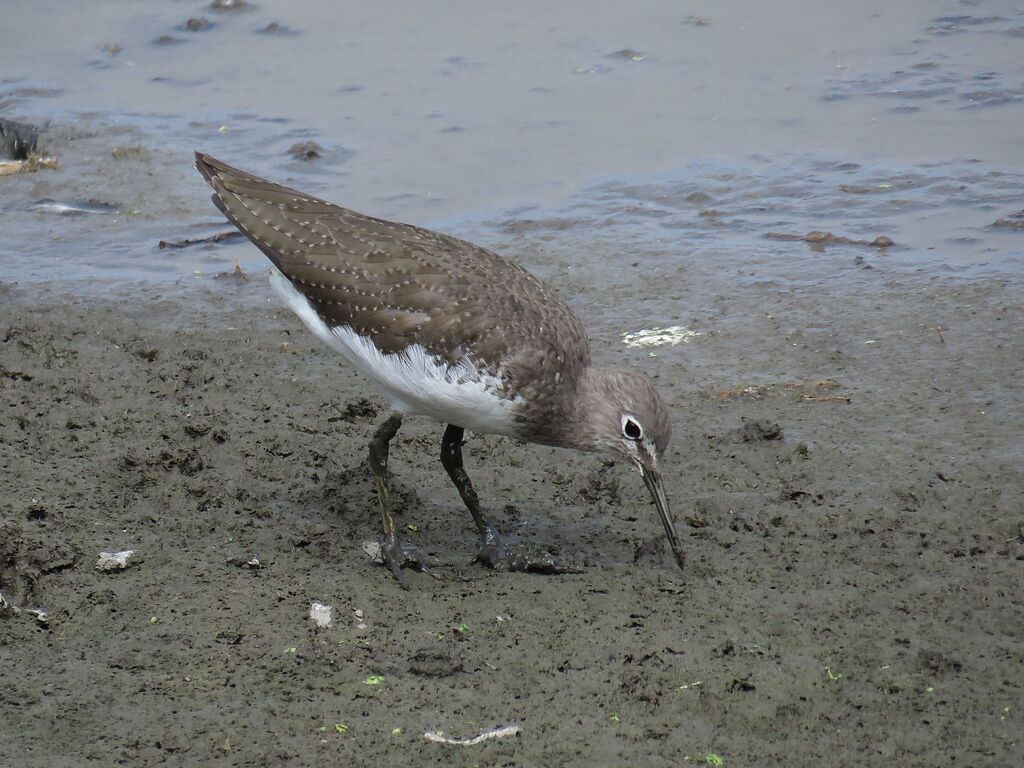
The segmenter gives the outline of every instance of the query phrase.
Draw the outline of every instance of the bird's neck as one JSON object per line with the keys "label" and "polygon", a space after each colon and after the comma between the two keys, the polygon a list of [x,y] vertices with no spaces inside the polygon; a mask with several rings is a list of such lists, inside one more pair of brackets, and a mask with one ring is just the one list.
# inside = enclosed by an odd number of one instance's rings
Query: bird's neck
{"label": "bird's neck", "polygon": [[617,375],[617,369],[588,367],[579,378],[567,416],[562,422],[564,429],[563,446],[586,452],[603,452],[612,450],[611,446],[603,444],[600,436],[603,435],[602,424],[615,417],[608,412],[610,408],[608,394],[611,384]]}

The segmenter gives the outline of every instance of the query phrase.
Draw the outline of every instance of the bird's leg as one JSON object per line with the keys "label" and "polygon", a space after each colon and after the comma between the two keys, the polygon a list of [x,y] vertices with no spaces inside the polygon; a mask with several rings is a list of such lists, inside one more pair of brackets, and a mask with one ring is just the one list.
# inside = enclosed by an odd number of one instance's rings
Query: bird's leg
{"label": "bird's leg", "polygon": [[464,468],[462,454],[464,428],[449,424],[444,434],[441,449],[441,462],[459,492],[462,499],[472,516],[481,536],[481,543],[475,559],[496,570],[523,571],[542,573],[558,573],[579,572],[578,567],[557,563],[552,555],[534,546],[510,546],[496,527],[485,518],[481,509],[478,496]]}
{"label": "bird's leg", "polygon": [[381,544],[381,556],[384,562],[403,588],[408,589],[409,585],[402,571],[403,567],[411,567],[435,577],[442,576],[411,547],[399,545],[392,513],[392,505],[388,479],[389,444],[402,424],[402,414],[399,412],[395,412],[378,427],[369,445],[369,465],[373,475],[380,508],[384,538]]}
{"label": "bird's leg", "polygon": [[449,424],[442,439],[441,462],[457,489],[463,501],[469,510],[480,532],[482,548],[493,547],[501,537],[499,532],[484,516],[480,507],[479,498],[464,468],[461,448],[463,443],[464,428]]}

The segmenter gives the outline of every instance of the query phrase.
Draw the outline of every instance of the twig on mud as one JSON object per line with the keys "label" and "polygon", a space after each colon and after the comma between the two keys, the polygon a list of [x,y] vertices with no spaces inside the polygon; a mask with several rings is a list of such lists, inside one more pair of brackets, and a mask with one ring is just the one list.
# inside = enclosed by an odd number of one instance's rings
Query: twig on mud
{"label": "twig on mud", "polygon": [[55,157],[32,156],[24,160],[0,161],[0,176],[14,175],[14,174],[34,172],[42,168],[56,170],[60,167]]}
{"label": "twig on mud", "polygon": [[425,732],[423,738],[429,741],[451,745],[472,746],[483,742],[492,739],[515,735],[521,731],[521,727],[514,724],[510,724],[485,731],[471,738],[453,738],[445,736],[441,731]]}
{"label": "twig on mud", "polygon": [[0,592],[0,616],[8,612],[13,615],[26,614],[32,617],[42,628],[47,628],[49,623],[49,616],[46,611],[39,609],[33,609],[20,607],[10,603]]}
{"label": "twig on mud", "polygon": [[885,248],[894,245],[892,239],[886,236],[880,236],[871,241],[841,237],[828,232],[814,230],[804,235],[770,232],[763,235],[767,238],[791,241],[802,241],[814,244],[847,244],[871,246],[878,248]]}
{"label": "twig on mud", "polygon": [[220,242],[224,240],[233,239],[242,237],[242,233],[238,230],[219,233],[205,238],[193,239],[186,239],[179,241],[167,241],[161,240],[158,245],[159,249],[172,248],[184,248],[199,244],[210,244]]}
{"label": "twig on mud", "polygon": [[843,396],[814,396],[804,395],[799,399],[804,402],[840,402],[848,404],[852,403],[852,398]]}

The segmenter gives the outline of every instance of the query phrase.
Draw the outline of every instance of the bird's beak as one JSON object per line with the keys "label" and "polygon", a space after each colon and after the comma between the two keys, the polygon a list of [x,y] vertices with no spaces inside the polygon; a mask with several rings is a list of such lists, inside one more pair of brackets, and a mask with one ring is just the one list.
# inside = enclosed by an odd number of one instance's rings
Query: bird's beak
{"label": "bird's beak", "polygon": [[664,526],[668,540],[676,562],[680,569],[684,569],[685,559],[685,554],[680,546],[664,489],[661,477],[656,471],[639,463],[639,470],[655,504]]}

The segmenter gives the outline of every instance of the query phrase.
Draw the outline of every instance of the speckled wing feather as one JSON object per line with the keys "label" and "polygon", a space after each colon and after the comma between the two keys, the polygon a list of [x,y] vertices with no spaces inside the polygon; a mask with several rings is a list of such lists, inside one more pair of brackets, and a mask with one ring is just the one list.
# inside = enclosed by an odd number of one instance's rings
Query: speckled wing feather
{"label": "speckled wing feather", "polygon": [[486,249],[427,229],[366,216],[240,171],[200,152],[195,165],[214,190],[213,202],[309,300],[329,327],[346,326],[369,338],[385,353],[398,352],[413,343],[455,362],[466,357],[492,374],[501,371],[509,386],[530,401],[547,388],[573,384],[561,378],[582,370],[590,363],[589,346],[583,326],[571,309],[537,278]]}

